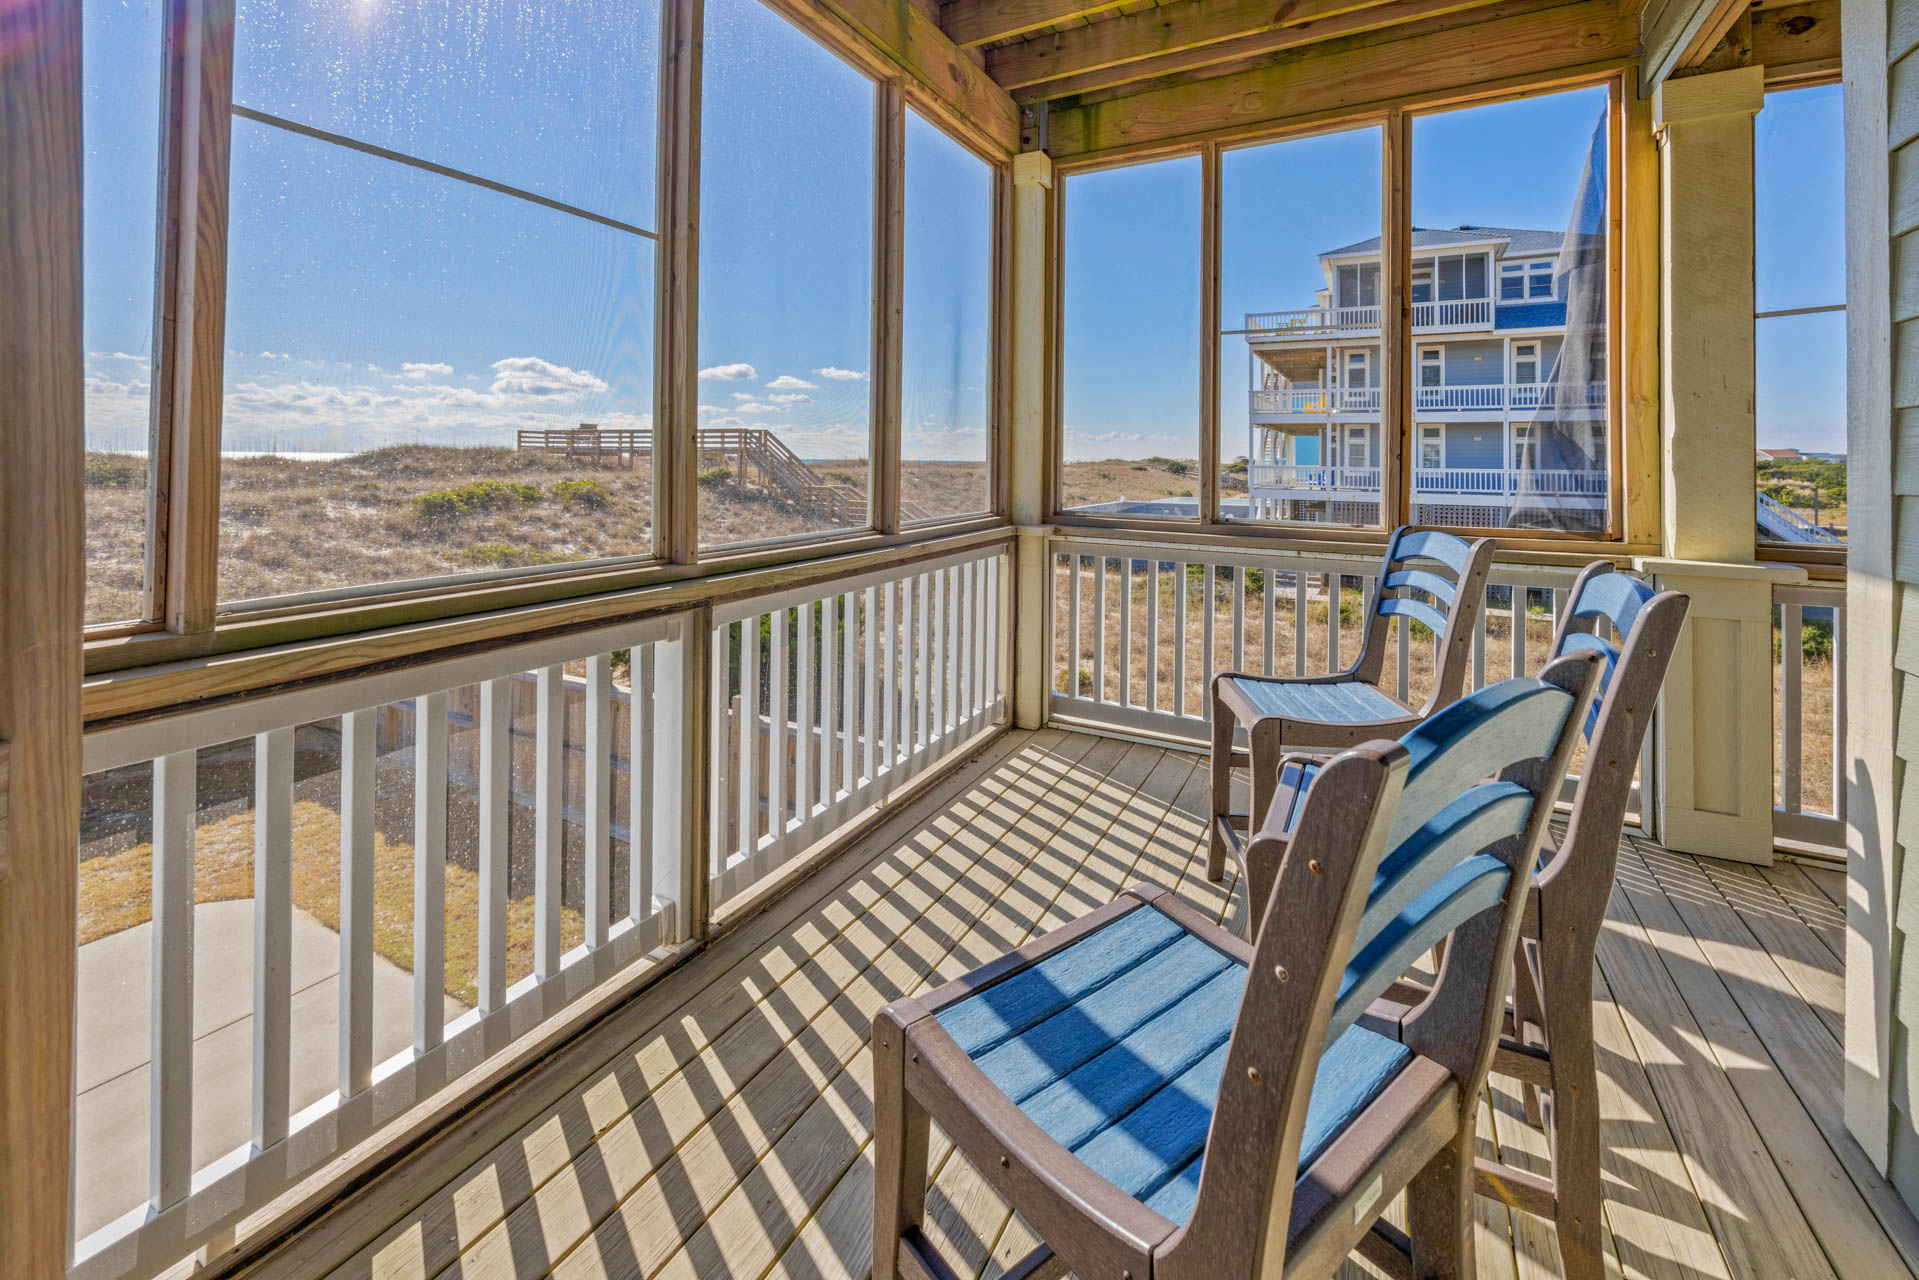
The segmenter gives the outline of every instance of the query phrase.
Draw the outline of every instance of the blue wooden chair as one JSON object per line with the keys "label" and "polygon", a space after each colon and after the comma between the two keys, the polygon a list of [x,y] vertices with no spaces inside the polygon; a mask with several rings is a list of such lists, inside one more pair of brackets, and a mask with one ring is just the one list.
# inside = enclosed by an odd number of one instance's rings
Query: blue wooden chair
{"label": "blue wooden chair", "polygon": [[[1494,544],[1486,538],[1471,543],[1444,531],[1401,527],[1392,536],[1379,571],[1358,659],[1344,671],[1320,676],[1278,677],[1224,671],[1214,677],[1211,690],[1211,814],[1206,873],[1214,883],[1222,879],[1229,854],[1243,862],[1244,836],[1256,814],[1262,820],[1272,799],[1280,756],[1290,750],[1334,751],[1375,739],[1396,737],[1461,696],[1470,658],[1471,641],[1483,604]],[[1432,691],[1423,707],[1414,708],[1380,687],[1388,646],[1389,625],[1394,618],[1424,625],[1439,639]],[[1253,804],[1246,815],[1232,810],[1232,770],[1250,766]],[[1338,591],[1329,590],[1329,608],[1338,608]],[[1237,745],[1243,731],[1247,747]]]}
{"label": "blue wooden chair", "polygon": [[[1597,654],[1562,658],[1539,676],[1494,685],[1438,714],[1399,741],[1362,744],[1324,763],[1304,800],[1279,885],[1286,926],[1264,928],[1248,946],[1160,889],[1134,888],[1103,908],[928,995],[888,1005],[875,1016],[875,1280],[953,1275],[922,1233],[930,1123],[935,1122],[1046,1243],[1007,1274],[1020,1280],[1070,1269],[1083,1276],[1217,1280],[1284,1275],[1331,1275],[1355,1247],[1418,1276],[1472,1276],[1475,1107],[1495,1044],[1527,876],[1597,678]],[[1420,956],[1450,936],[1438,981],[1415,1011],[1370,1029],[1369,1005]],[[1375,1221],[1402,1188],[1408,1193],[1409,1234]]]}
{"label": "blue wooden chair", "polygon": [[[1555,1222],[1566,1280],[1600,1280],[1605,1274],[1601,1221],[1600,1129],[1591,993],[1596,944],[1614,884],[1625,813],[1636,763],[1690,602],[1681,592],[1660,592],[1598,560],[1578,577],[1548,656],[1591,652],[1601,659],[1600,690],[1582,721],[1588,751],[1562,838],[1547,831],[1524,906],[1509,1009],[1503,1019],[1493,1069],[1523,1083],[1528,1121],[1547,1130],[1550,1173],[1490,1162],[1479,1166],[1480,1192]],[[1289,755],[1282,759],[1273,807],[1286,816],[1245,860],[1248,913],[1253,919],[1289,919],[1283,911],[1264,914],[1286,854],[1286,830],[1321,764],[1315,756]],[[1401,979],[1372,1010],[1375,1017],[1402,1017],[1426,998],[1428,987]]]}

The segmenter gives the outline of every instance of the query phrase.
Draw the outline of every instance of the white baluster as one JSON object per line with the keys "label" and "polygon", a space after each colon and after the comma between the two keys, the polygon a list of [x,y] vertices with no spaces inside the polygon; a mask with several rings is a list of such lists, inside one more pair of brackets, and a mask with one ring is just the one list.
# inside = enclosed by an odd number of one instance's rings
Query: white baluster
{"label": "white baluster", "polygon": [[505,1008],[507,986],[507,937],[510,816],[512,699],[514,683],[511,679],[493,679],[481,685],[478,718],[479,840],[478,991],[481,1014],[489,1014]]}
{"label": "white baluster", "polygon": [[373,994],[372,990],[375,827],[375,709],[347,713],[342,717],[340,941],[340,1094],[352,1098],[371,1085]]}
{"label": "white baluster", "polygon": [[540,670],[536,678],[535,846],[535,948],[533,972],[536,980],[547,981],[559,972],[562,949],[563,802],[565,767],[564,736],[564,668],[551,665]]}
{"label": "white baluster", "polygon": [[447,799],[447,700],[444,691],[415,697],[414,826],[415,851],[413,993],[413,1048],[418,1055],[439,1047],[444,1034],[445,887]]}
{"label": "white baluster", "polygon": [[194,940],[194,872],[196,825],[196,752],[189,750],[155,759],[152,769],[152,934],[150,1034],[150,1205],[155,1212],[173,1206],[189,1193],[192,1170],[193,962]]}
{"label": "white baluster", "polygon": [[294,729],[290,727],[256,735],[254,743],[254,958],[252,1131],[254,1148],[264,1150],[286,1138],[290,1109],[290,1075],[292,819],[294,772]]}
{"label": "white baluster", "polygon": [[[598,948],[606,943],[611,922],[612,688],[611,654],[596,654],[588,659],[585,711],[584,791],[585,845],[584,870],[584,941],[589,948]],[[634,709],[629,701],[629,717]]]}

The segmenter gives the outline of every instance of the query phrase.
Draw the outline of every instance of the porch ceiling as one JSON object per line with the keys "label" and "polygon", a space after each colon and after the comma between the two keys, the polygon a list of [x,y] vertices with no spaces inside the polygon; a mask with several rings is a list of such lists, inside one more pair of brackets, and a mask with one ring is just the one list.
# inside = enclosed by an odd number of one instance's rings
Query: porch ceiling
{"label": "porch ceiling", "polygon": [[[1579,5],[1577,0],[1123,0],[922,0],[947,36],[981,62],[989,76],[1021,103],[1067,100],[1086,103],[1256,70],[1305,57],[1404,42],[1461,28],[1512,20]],[[1746,15],[1743,4],[1733,31],[1704,11],[1725,7],[1706,0],[1607,0],[1603,17],[1618,34],[1597,51],[1591,33],[1582,41],[1585,58],[1612,56],[1615,45],[1668,69],[1746,60],[1771,67],[1827,60],[1837,66],[1838,0],[1784,5],[1763,0]],[[1381,85],[1380,98],[1420,90],[1395,78]],[[1669,51],[1666,46],[1682,38],[1705,47]],[[1674,34],[1682,10],[1688,14],[1683,33]],[[1406,64],[1416,75],[1420,59],[1414,55]],[[1497,45],[1512,48],[1509,35]]]}

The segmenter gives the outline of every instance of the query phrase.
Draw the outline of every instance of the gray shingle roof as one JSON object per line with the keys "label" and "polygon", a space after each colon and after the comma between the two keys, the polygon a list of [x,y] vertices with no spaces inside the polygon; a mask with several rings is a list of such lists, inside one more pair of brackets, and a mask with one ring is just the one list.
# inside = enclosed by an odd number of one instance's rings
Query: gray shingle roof
{"label": "gray shingle roof", "polygon": [[[1457,228],[1440,230],[1413,228],[1412,250],[1426,249],[1498,239],[1508,240],[1506,256],[1522,256],[1559,252],[1564,233],[1531,229],[1493,227],[1468,224]],[[1321,258],[1379,252],[1382,239],[1375,237],[1323,252]]]}

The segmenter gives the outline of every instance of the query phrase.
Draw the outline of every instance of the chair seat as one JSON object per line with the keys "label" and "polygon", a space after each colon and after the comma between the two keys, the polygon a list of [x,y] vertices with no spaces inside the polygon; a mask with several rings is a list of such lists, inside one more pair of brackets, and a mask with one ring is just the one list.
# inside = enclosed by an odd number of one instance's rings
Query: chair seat
{"label": "chair seat", "polygon": [[1253,677],[1233,677],[1232,682],[1261,714],[1294,720],[1327,723],[1356,723],[1407,718],[1411,714],[1406,707],[1370,684],[1357,680],[1328,683],[1300,683]]}
{"label": "chair seat", "polygon": [[[1245,965],[1191,934],[1157,909],[1136,909],[1035,965],[950,1006],[936,1015],[943,1028],[989,1080],[1041,1128],[1095,1172],[1175,1223],[1184,1223],[1194,1205],[1204,1150],[1246,973]],[[1412,1059],[1409,1050],[1393,1040],[1354,1026],[1328,1047],[1317,1067],[1298,1166],[1306,1169]]]}

